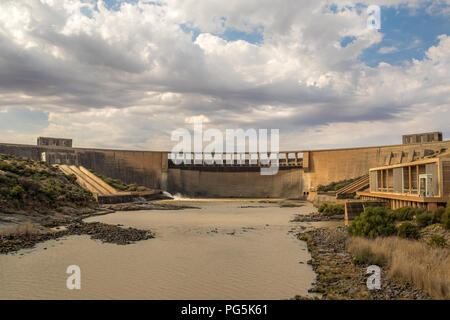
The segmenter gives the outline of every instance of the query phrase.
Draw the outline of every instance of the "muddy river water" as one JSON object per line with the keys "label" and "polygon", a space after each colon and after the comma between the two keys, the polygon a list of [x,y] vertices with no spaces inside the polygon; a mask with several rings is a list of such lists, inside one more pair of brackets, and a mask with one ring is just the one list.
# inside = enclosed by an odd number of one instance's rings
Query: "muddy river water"
{"label": "muddy river water", "polygon": [[[311,258],[304,242],[297,240],[290,231],[298,224],[290,222],[295,214],[312,212],[313,208],[305,202],[303,207],[282,207],[275,203],[263,203],[257,200],[204,200],[186,201],[177,201],[200,209],[119,212],[86,220],[151,230],[156,234],[156,238],[124,246],[102,243],[87,236],[73,236],[38,244],[35,248],[23,250],[13,254],[0,256],[0,299],[289,299],[298,294],[305,295],[316,277],[312,269],[306,262]],[[66,286],[66,268],[71,265],[78,265],[81,271],[81,290],[69,290]]]}

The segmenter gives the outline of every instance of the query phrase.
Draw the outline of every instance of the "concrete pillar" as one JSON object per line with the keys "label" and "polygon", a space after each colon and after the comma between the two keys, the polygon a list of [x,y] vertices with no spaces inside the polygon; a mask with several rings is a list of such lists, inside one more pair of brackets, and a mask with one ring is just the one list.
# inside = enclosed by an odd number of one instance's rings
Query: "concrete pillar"
{"label": "concrete pillar", "polygon": [[168,153],[161,153],[161,173],[160,188],[163,190],[167,190],[168,188],[168,182],[167,184],[168,176]]}
{"label": "concrete pillar", "polygon": [[433,202],[429,202],[431,203],[427,203],[427,210],[429,211],[433,211],[437,209],[437,203]]}

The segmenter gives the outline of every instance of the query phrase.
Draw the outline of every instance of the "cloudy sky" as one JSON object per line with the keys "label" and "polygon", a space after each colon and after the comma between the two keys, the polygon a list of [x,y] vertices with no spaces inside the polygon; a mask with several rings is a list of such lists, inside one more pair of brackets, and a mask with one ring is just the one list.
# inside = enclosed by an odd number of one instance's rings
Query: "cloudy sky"
{"label": "cloudy sky", "polygon": [[[174,143],[170,141],[171,132],[178,128],[191,129],[191,119],[202,118],[210,128],[279,128],[281,134],[280,149],[311,149],[400,143],[402,134],[426,131],[442,131],[445,138],[450,139],[450,1],[390,0],[353,1],[349,0],[165,0],[158,1],[79,0],[0,0],[0,142],[35,144],[38,135],[74,138],[74,145],[126,149],[170,150]],[[366,27],[368,5],[379,5],[381,9],[381,30]]]}

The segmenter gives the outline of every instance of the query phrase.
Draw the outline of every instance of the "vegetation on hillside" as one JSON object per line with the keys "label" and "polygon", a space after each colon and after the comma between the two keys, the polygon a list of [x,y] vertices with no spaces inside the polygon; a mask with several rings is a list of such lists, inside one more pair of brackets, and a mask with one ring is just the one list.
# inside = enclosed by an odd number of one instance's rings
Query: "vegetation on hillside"
{"label": "vegetation on hillside", "polygon": [[57,208],[64,205],[73,206],[88,206],[92,204],[94,200],[91,193],[83,189],[75,183],[76,177],[66,175],[54,167],[42,162],[16,157],[10,155],[0,154],[0,208],[4,211],[19,209],[31,209],[35,211],[45,210],[51,208]]}
{"label": "vegetation on hillside", "polygon": [[320,185],[317,187],[317,191],[322,192],[337,191],[342,188],[352,183],[361,178],[362,177],[357,177],[359,178],[344,180],[336,182],[333,182],[327,185]]}
{"label": "vegetation on hillside", "polygon": [[318,209],[318,211],[322,214],[326,216],[341,215],[345,213],[345,209],[344,204],[331,204],[323,203]]}
{"label": "vegetation on hillside", "polygon": [[109,185],[119,191],[128,192],[145,191],[147,191],[151,190],[143,186],[138,186],[135,184],[127,184],[118,179],[114,179],[97,173],[92,170],[90,170],[90,171]]}

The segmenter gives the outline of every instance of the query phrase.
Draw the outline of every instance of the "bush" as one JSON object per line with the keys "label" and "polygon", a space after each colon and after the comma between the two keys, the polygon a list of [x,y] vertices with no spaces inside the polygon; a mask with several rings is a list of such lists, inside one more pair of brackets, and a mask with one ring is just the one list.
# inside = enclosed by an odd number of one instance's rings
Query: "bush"
{"label": "bush", "polygon": [[418,226],[422,228],[432,224],[431,222],[433,218],[430,212],[424,212],[416,216],[416,221]]}
{"label": "bush", "polygon": [[317,187],[317,191],[322,192],[336,191],[348,185],[361,178],[362,177],[357,177],[359,178],[344,180],[336,182],[333,182],[325,186],[324,185],[320,185]]}
{"label": "bush", "polygon": [[433,213],[434,214],[434,218],[435,222],[433,223],[437,223],[441,222],[442,217],[445,212],[446,212],[446,208],[442,207],[438,207]]}
{"label": "bush", "polygon": [[77,180],[77,178],[75,174],[69,174],[71,175],[66,175],[67,179],[72,183],[75,183]]}
{"label": "bush", "polygon": [[419,214],[423,213],[425,210],[421,208],[405,207],[403,207],[392,211],[392,215],[395,220],[398,221],[409,221],[414,219],[414,216],[416,216]]}
{"label": "bush", "polygon": [[392,216],[389,214],[387,209],[383,207],[367,207],[363,213],[352,222],[348,229],[349,234],[355,236],[366,237],[371,238],[375,238],[379,236],[388,236],[396,234],[397,232]]}
{"label": "bush", "polygon": [[433,212],[424,212],[422,213],[417,215],[416,218],[417,225],[421,228],[434,224],[439,223],[441,223],[442,218],[443,214],[442,215],[441,210],[437,210]]}
{"label": "bush", "polygon": [[24,194],[25,194],[25,191],[22,186],[18,185],[15,185],[10,191],[10,197],[16,199],[22,199]]}
{"label": "bush", "polygon": [[387,262],[387,258],[382,254],[376,254],[369,249],[371,248],[365,247],[367,248],[363,248],[358,252],[352,262],[356,265],[371,265],[384,266]]}
{"label": "bush", "polygon": [[447,208],[445,212],[442,216],[441,218],[441,222],[446,229],[449,230],[450,230],[450,208]]}
{"label": "bush", "polygon": [[345,208],[343,204],[323,204],[319,207],[318,211],[324,215],[328,216],[344,214],[345,210]]}
{"label": "bush", "polygon": [[439,235],[432,235],[430,239],[429,245],[436,247],[445,248],[447,244],[447,242],[445,238],[443,236]]}
{"label": "bush", "polygon": [[417,226],[409,222],[403,222],[398,229],[398,236],[402,238],[413,239],[418,239],[419,237],[419,230]]}

